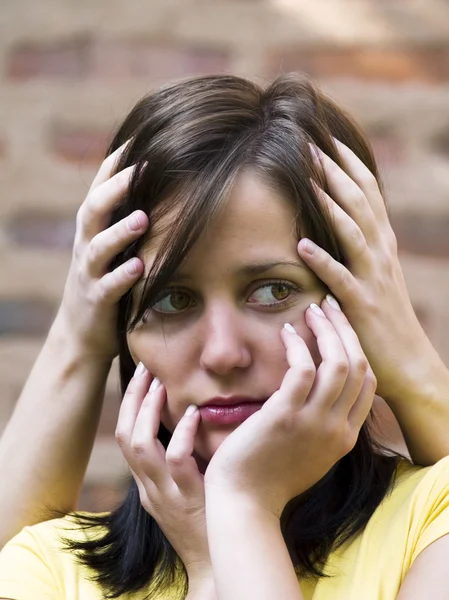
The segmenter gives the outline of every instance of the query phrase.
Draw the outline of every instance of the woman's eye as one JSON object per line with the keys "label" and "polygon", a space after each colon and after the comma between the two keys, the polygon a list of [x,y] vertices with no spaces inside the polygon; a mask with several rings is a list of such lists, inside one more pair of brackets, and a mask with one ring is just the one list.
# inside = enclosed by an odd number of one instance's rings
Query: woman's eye
{"label": "woman's eye", "polygon": [[275,282],[264,285],[258,288],[251,296],[250,302],[265,305],[272,305],[281,303],[287,300],[296,289],[293,285],[281,282]]}
{"label": "woman's eye", "polygon": [[191,301],[191,297],[186,293],[182,291],[171,291],[157,301],[153,304],[152,308],[158,312],[165,313],[175,313],[184,309],[189,308]]}

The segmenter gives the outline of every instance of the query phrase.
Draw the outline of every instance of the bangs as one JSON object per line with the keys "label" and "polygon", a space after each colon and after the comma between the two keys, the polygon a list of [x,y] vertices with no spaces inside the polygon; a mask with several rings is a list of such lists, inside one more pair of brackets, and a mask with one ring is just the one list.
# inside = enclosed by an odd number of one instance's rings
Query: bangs
{"label": "bangs", "polygon": [[[224,150],[214,158],[210,159],[208,165],[201,170],[191,170],[173,171],[167,168],[164,173],[155,173],[155,166],[148,160],[141,160],[137,164],[129,186],[128,197],[122,200],[128,215],[131,210],[143,209],[149,216],[150,223],[146,234],[123,254],[122,262],[126,261],[129,256],[141,253],[153,240],[157,240],[157,251],[153,262],[140,288],[138,299],[132,311],[130,301],[126,321],[127,332],[132,331],[142,318],[145,312],[156,300],[161,291],[166,287],[212,219],[223,209],[230,191],[241,167],[239,163],[240,152],[236,148]],[[160,188],[154,191],[154,181],[158,181]],[[160,185],[165,179],[165,186]],[[132,154],[132,146],[128,149]]]}

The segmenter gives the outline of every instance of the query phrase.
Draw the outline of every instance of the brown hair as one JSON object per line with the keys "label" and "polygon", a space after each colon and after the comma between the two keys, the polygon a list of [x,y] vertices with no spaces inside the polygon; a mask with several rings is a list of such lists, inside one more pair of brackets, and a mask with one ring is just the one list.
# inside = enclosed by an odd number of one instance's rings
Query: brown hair
{"label": "brown hair", "polygon": [[[311,180],[315,178],[327,192],[326,182],[312,160],[309,143],[314,143],[339,164],[339,158],[333,137],[347,145],[379,180],[376,164],[368,142],[351,118],[306,78],[296,75],[283,75],[265,89],[246,79],[226,75],[193,78],[167,86],[143,98],[134,108],[119,129],[109,149],[109,154],[130,139],[116,169],[137,165],[128,192],[113,215],[114,223],[138,208],[149,214],[150,226],[146,238],[137,241],[118,257],[111,269],[136,254],[156,231],[162,238],[160,248],[146,281],[137,308],[133,312],[131,292],[120,301],[118,323],[121,383],[124,392],[136,368],[127,347],[126,336],[155,300],[189,252],[211,218],[217,218],[238,173],[250,168],[293,206],[297,216],[298,238],[306,234],[339,261],[345,262],[334,234],[331,220],[316,196]],[[322,568],[330,551],[353,535],[366,524],[387,491],[396,465],[396,458],[383,456],[374,450],[365,425],[355,447],[308,493],[291,501],[281,517],[282,531],[294,563],[301,575],[322,575]],[[154,590],[169,586],[176,575],[177,556],[155,521],[141,506],[136,486],[132,481],[128,496],[122,506],[109,515],[84,518],[85,525],[106,527],[107,535],[92,542],[70,543],[84,562],[96,571],[96,579],[113,596],[143,588],[151,582]],[[160,226],[162,217],[171,214],[176,209],[177,216],[163,232]],[[162,424],[158,437],[166,447],[171,435]]]}

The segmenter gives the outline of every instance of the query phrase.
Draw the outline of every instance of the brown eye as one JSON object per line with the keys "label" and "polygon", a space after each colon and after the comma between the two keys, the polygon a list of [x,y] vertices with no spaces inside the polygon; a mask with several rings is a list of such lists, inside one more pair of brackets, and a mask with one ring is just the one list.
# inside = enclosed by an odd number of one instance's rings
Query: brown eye
{"label": "brown eye", "polygon": [[259,304],[263,306],[280,306],[288,300],[290,300],[290,297],[299,292],[297,287],[287,282],[278,281],[276,282],[266,283],[255,290],[251,295],[248,301],[252,304]]}
{"label": "brown eye", "polygon": [[162,313],[175,313],[184,310],[190,306],[191,301],[191,297],[186,293],[180,290],[173,290],[158,300],[152,307],[156,311]]}
{"label": "brown eye", "polygon": [[189,296],[183,292],[177,291],[169,294],[171,305],[177,310],[181,310],[187,308],[189,304]]}
{"label": "brown eye", "polygon": [[291,290],[285,285],[280,283],[278,284],[271,285],[272,293],[274,297],[278,300],[283,300],[287,298]]}

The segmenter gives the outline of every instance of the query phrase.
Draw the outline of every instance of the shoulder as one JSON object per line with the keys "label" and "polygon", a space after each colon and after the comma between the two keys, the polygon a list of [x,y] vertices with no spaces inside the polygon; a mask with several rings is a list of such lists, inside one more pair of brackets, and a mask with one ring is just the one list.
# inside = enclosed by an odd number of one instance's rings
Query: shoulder
{"label": "shoulder", "polygon": [[[438,539],[449,534],[449,456],[442,459],[434,465],[426,468],[414,466],[406,461],[401,461],[397,469],[390,494],[379,508],[377,513],[393,532],[402,528],[404,537],[407,541],[407,558],[406,563],[409,567],[419,554],[428,546]],[[379,526],[379,519],[374,523]]]}
{"label": "shoulder", "polygon": [[422,477],[411,499],[409,512],[410,518],[410,542],[411,554],[409,568],[397,599],[409,600],[427,597],[447,599],[449,586],[449,572],[447,568],[449,557],[449,457],[445,457],[432,467],[425,469]]}
{"label": "shoulder", "polygon": [[46,594],[53,597],[56,592],[61,592],[67,588],[67,581],[75,581],[84,579],[86,575],[84,566],[79,565],[74,554],[67,550],[66,540],[75,541],[92,540],[95,536],[105,534],[97,527],[87,527],[90,517],[93,523],[97,515],[86,513],[82,513],[50,520],[32,526],[26,527],[6,544],[0,553],[0,597],[26,597],[37,589],[43,598]]}
{"label": "shoulder", "polygon": [[106,513],[97,514],[82,512],[41,522],[32,526],[24,527],[21,532],[6,544],[5,549],[13,545],[26,547],[30,546],[39,547],[46,551],[47,553],[51,550],[59,550],[63,548],[66,540],[80,541],[92,539],[96,536],[104,534],[104,529],[94,524],[98,517],[108,514]]}
{"label": "shoulder", "polygon": [[433,498],[445,493],[449,488],[449,456],[440,460],[434,465],[430,467],[423,467],[414,465],[405,459],[399,461],[392,483],[390,494],[393,498],[396,497],[400,500],[412,501],[418,510],[422,505],[423,501],[428,504],[430,497]]}

